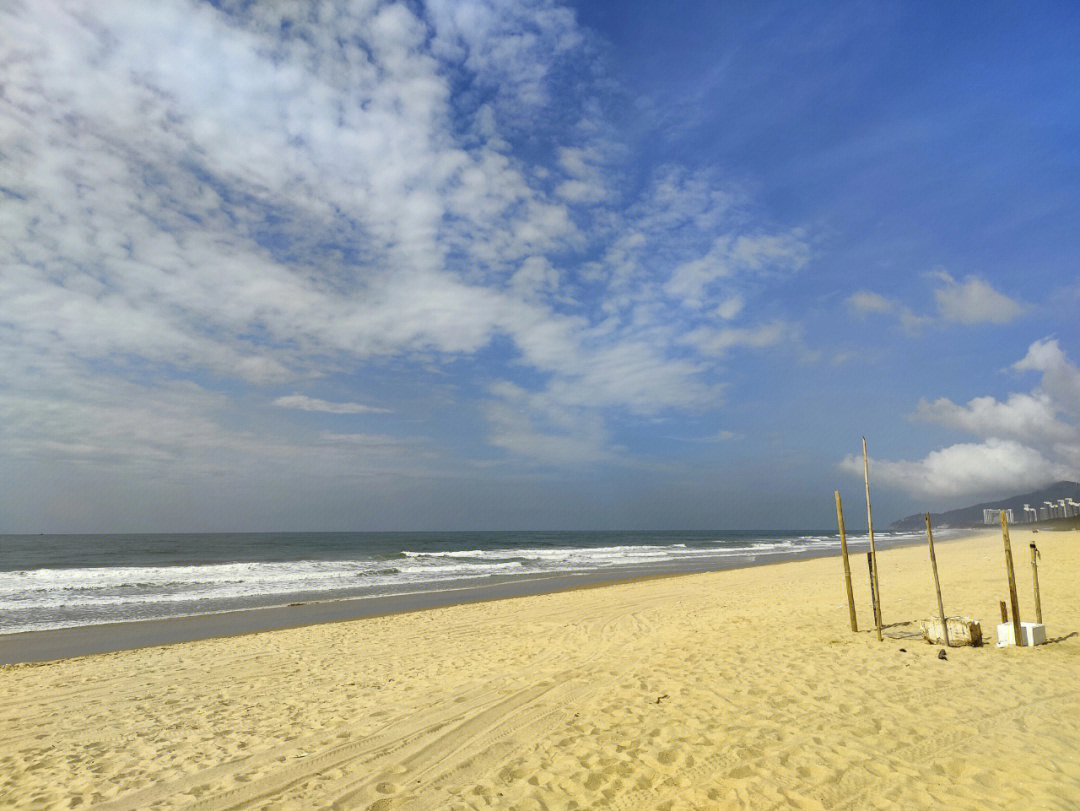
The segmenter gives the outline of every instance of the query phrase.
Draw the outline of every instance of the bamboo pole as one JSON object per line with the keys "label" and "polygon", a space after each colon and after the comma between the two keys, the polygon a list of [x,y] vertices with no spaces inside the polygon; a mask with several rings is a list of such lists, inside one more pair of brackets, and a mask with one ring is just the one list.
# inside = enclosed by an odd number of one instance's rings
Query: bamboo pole
{"label": "bamboo pole", "polygon": [[944,642],[945,647],[951,647],[948,632],[946,615],[944,610],[937,565],[930,516],[928,512],[924,516],[928,540],[930,558],[935,586],[940,619],[941,619]]}
{"label": "bamboo pole", "polygon": [[1037,559],[1040,555],[1035,543],[1033,541],[1030,545],[1031,555],[1031,562],[1033,574],[1033,580],[1034,594],[1036,613],[1036,619],[1039,624],[1043,623],[1039,583],[1038,574]]}
{"label": "bamboo pole", "polygon": [[862,437],[862,445],[864,464],[864,477],[866,493],[866,499],[868,518],[868,528],[870,548],[870,553],[872,561],[872,593],[874,597],[876,632],[878,641],[882,641],[882,628],[883,622],[882,617],[879,579],[871,511],[871,504],[868,471],[868,461],[865,437]]}
{"label": "bamboo pole", "polygon": [[852,633],[858,631],[857,625],[856,612],[853,594],[852,583],[846,535],[840,493],[834,490],[836,506],[844,571],[846,592],[849,610],[849,615]]}
{"label": "bamboo pole", "polygon": [[[877,598],[874,580],[874,565],[871,553],[867,551],[866,555],[868,566],[869,577],[872,608],[872,613],[876,624],[877,610]],[[880,626],[878,630],[880,635]]]}
{"label": "bamboo pole", "polygon": [[1007,573],[1009,584],[1011,617],[1016,647],[1023,646],[1023,641],[1014,569],[1012,552],[1007,519],[1003,509],[1000,513],[1000,518],[1003,534]]}

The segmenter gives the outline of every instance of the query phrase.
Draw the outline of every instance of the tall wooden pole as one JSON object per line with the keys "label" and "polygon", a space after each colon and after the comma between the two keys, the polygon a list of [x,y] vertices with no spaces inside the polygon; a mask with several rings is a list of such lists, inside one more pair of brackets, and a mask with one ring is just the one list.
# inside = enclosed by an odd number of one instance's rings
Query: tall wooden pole
{"label": "tall wooden pole", "polygon": [[1037,563],[1037,559],[1039,555],[1036,545],[1033,541],[1030,545],[1031,555],[1031,562],[1033,574],[1033,582],[1037,623],[1043,624]]}
{"label": "tall wooden pole", "polygon": [[930,558],[936,592],[937,600],[942,627],[945,647],[950,647],[946,616],[944,611],[938,571],[931,525],[930,515],[927,512],[924,516],[928,540]]}
{"label": "tall wooden pole", "polygon": [[874,582],[874,566],[872,557],[870,552],[866,552],[866,556],[868,567],[872,608],[872,614],[874,617],[876,623],[877,611],[877,599]]}
{"label": "tall wooden pole", "polygon": [[1000,517],[1003,535],[1007,573],[1009,582],[1011,617],[1014,633],[1015,644],[1023,647],[1023,641],[1012,553],[1008,524],[1005,512],[1001,510]]}
{"label": "tall wooden pole", "polygon": [[872,573],[873,580],[872,587],[874,598],[876,633],[878,641],[882,641],[882,619],[880,589],[879,579],[871,511],[871,504],[868,471],[868,461],[865,437],[862,437],[862,446],[864,461],[864,479],[865,483],[870,551],[873,572]]}
{"label": "tall wooden pole", "polygon": [[845,580],[846,592],[849,610],[849,615],[852,632],[858,632],[857,624],[848,551],[840,494],[834,490],[837,514]]}

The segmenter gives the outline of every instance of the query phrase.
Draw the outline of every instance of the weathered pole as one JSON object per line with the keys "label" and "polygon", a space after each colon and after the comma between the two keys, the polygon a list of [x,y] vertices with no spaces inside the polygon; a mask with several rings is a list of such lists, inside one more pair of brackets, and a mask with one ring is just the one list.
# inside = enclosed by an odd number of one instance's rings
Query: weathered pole
{"label": "weathered pole", "polygon": [[944,611],[938,571],[931,525],[930,515],[927,512],[924,516],[928,540],[930,559],[932,567],[935,588],[945,647],[950,647],[946,616]]}
{"label": "weathered pole", "polygon": [[1000,513],[1000,518],[1003,534],[1007,573],[1009,584],[1011,617],[1014,634],[1015,646],[1023,646],[1023,640],[1012,553],[1007,517],[1003,509]]}
{"label": "weathered pole", "polygon": [[1033,541],[1030,545],[1031,555],[1031,562],[1033,574],[1033,580],[1034,594],[1036,613],[1036,619],[1039,624],[1043,623],[1039,583],[1038,574],[1037,559],[1040,555],[1035,543]]}
{"label": "weathered pole", "polygon": [[852,633],[858,631],[857,625],[856,612],[853,594],[852,583],[846,535],[840,493],[834,490],[844,571],[846,592],[849,610],[849,615]]}
{"label": "weathered pole", "polygon": [[868,521],[868,527],[871,561],[872,559],[872,591],[874,598],[876,633],[878,641],[882,641],[882,627],[883,623],[882,616],[879,578],[871,510],[871,505],[868,470],[868,461],[865,437],[862,437],[862,445],[864,464],[864,475]]}
{"label": "weathered pole", "polygon": [[877,611],[877,599],[874,582],[874,565],[871,553],[867,551],[866,556],[868,565],[868,569],[870,586],[870,590],[872,606],[872,614],[874,617],[876,623]]}

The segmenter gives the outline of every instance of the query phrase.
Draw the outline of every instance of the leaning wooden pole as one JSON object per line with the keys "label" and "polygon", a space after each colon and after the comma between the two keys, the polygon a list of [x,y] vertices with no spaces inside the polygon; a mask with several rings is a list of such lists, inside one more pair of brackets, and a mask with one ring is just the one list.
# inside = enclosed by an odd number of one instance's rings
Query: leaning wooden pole
{"label": "leaning wooden pole", "polygon": [[857,620],[852,585],[852,581],[844,521],[840,494],[838,489],[835,493],[835,498],[843,564],[850,622],[852,632],[857,632]]}
{"label": "leaning wooden pole", "polygon": [[882,617],[878,562],[877,561],[871,510],[871,505],[868,470],[868,461],[865,437],[862,437],[862,445],[864,464],[864,475],[868,521],[868,528],[871,560],[873,572],[872,590],[874,598],[876,633],[878,641],[883,641],[882,628],[883,622]]}
{"label": "leaning wooden pole", "polygon": [[930,558],[932,569],[939,611],[939,616],[941,620],[944,643],[945,647],[950,647],[946,615],[944,610],[933,538],[930,515],[927,512],[924,516],[928,540]]}
{"label": "leaning wooden pole", "polygon": [[1033,541],[1030,545],[1031,555],[1031,562],[1033,574],[1033,582],[1036,617],[1038,623],[1043,624],[1040,590],[1039,585],[1037,559],[1040,553],[1037,549],[1036,545]]}
{"label": "leaning wooden pole", "polygon": [[1023,641],[1018,600],[1008,522],[1005,512],[1001,510],[1000,517],[1003,535],[1007,573],[1008,577],[1010,596],[1011,619],[1014,633],[1015,646],[1023,646]]}

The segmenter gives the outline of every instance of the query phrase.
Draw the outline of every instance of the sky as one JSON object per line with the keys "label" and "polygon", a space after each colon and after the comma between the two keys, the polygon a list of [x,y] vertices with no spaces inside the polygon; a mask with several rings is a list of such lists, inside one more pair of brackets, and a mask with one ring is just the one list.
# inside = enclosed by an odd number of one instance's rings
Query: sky
{"label": "sky", "polygon": [[0,532],[152,532],[165,531],[830,528],[835,488],[845,497],[849,526],[863,525],[861,436],[867,437],[876,524],[1080,478],[1080,47],[1080,6],[1070,3],[1019,4],[684,2],[248,2],[12,0],[0,6]]}

